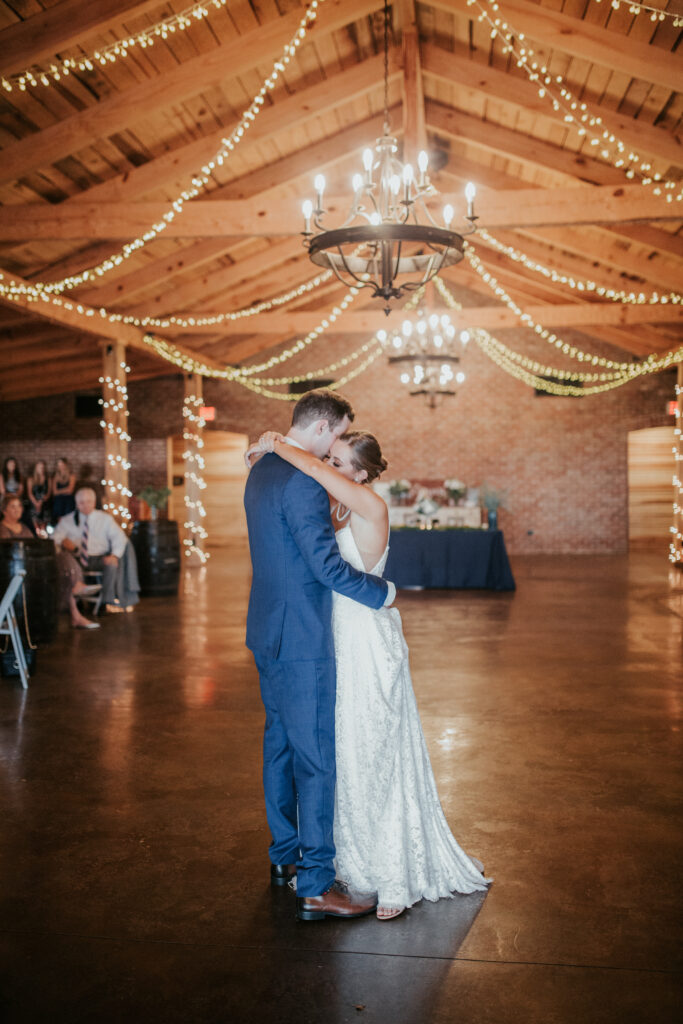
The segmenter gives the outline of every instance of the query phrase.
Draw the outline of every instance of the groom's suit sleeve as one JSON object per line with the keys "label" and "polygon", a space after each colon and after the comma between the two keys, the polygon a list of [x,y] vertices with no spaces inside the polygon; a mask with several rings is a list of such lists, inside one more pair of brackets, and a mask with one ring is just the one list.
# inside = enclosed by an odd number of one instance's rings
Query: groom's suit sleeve
{"label": "groom's suit sleeve", "polygon": [[330,516],[328,494],[315,480],[298,472],[291,477],[284,490],[282,506],[291,534],[304,560],[317,580],[326,587],[376,610],[384,605],[388,592],[388,583],[379,577],[356,570],[342,559],[336,541]]}

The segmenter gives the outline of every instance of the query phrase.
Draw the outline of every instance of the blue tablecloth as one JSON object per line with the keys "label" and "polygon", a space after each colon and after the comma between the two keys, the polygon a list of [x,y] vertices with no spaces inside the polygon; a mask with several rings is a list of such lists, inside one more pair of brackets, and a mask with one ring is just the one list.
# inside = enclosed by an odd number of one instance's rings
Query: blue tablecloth
{"label": "blue tablecloth", "polygon": [[446,529],[436,530],[400,529],[391,531],[389,554],[384,576],[395,583],[398,588],[418,587],[431,588],[481,588],[497,590],[515,590],[515,585],[506,550],[502,530],[468,530]]}

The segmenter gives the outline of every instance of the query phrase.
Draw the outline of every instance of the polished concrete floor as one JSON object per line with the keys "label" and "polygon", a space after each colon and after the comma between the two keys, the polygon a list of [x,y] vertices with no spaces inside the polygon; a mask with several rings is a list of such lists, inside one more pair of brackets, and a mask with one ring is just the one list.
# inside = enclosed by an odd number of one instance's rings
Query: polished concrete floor
{"label": "polished concrete floor", "polygon": [[455,1021],[465,1024],[665,1024],[678,1018],[681,967],[679,798],[683,605],[669,585],[665,558],[642,552],[630,558],[514,558],[518,593],[457,592],[405,593],[398,598],[412,659],[415,686],[445,812],[461,845],[481,858],[496,882],[488,893],[419,906],[395,921],[297,923],[291,892],[270,890],[259,765],[262,716],[254,667],[242,643],[249,570],[243,549],[217,551],[207,569],[188,572],[180,599],[146,599],[134,615],[109,617],[97,633],[73,633],[64,621],[54,645],[40,652],[38,671],[25,696],[13,681],[0,680],[0,754],[2,758],[2,826],[0,834],[0,1019],[6,1022],[150,1022],[275,1022],[416,1024]]}

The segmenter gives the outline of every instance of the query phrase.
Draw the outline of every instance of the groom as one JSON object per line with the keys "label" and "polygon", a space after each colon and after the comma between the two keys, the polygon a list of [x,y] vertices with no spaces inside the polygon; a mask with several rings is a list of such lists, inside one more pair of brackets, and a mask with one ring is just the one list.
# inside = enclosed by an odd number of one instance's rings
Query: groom
{"label": "groom", "polygon": [[[327,494],[318,483],[274,454],[266,454],[252,469],[246,485],[245,500],[253,574],[248,612],[246,644],[254,654],[266,713],[263,774],[267,817],[272,840],[269,848],[272,884],[283,885],[297,874],[297,916],[303,920],[318,920],[327,916],[349,918],[373,912],[377,898],[353,895],[335,879],[333,829],[335,786],[335,708],[336,674],[331,619],[333,589],[374,609],[393,602],[395,585],[352,568],[341,558],[334,535]],[[347,430],[354,415],[349,402],[330,390],[322,389],[307,392],[295,405],[287,442],[323,458],[334,441]]]}

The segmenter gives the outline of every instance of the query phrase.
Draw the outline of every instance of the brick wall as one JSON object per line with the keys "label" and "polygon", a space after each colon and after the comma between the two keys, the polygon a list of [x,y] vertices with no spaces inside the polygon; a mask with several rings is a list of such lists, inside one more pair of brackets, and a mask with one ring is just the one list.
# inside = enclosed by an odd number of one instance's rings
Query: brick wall
{"label": "brick wall", "polygon": [[[501,511],[500,520],[510,552],[613,552],[626,550],[628,531],[627,435],[630,430],[670,423],[664,409],[674,390],[672,372],[643,379],[602,395],[578,399],[538,397],[529,387],[503,373],[471,344],[461,363],[467,378],[455,398],[447,398],[438,409],[429,409],[422,398],[407,396],[395,370],[382,359],[343,389],[356,411],[356,424],[376,432],[390,465],[386,476],[434,480],[455,476],[474,486],[485,482],[508,491],[508,508]],[[96,420],[75,420],[72,394],[5,404],[0,409],[0,458],[15,453],[23,465],[41,456],[51,462],[64,453],[77,466],[85,460],[102,469],[103,448]],[[172,375],[129,385],[132,481],[134,493],[147,482],[162,487],[166,479],[166,437],[182,433],[182,377]],[[287,430],[292,405],[265,399],[231,383],[204,381],[205,403],[216,407],[216,418],[210,428],[256,436],[265,428]],[[288,374],[320,367],[358,346],[359,340],[338,338],[320,339],[310,350],[270,372]],[[561,366],[561,355],[527,332],[500,331],[501,340],[545,362]],[[563,331],[563,337],[595,352],[596,346],[577,333]],[[624,356],[606,348],[603,352],[615,359]]]}

